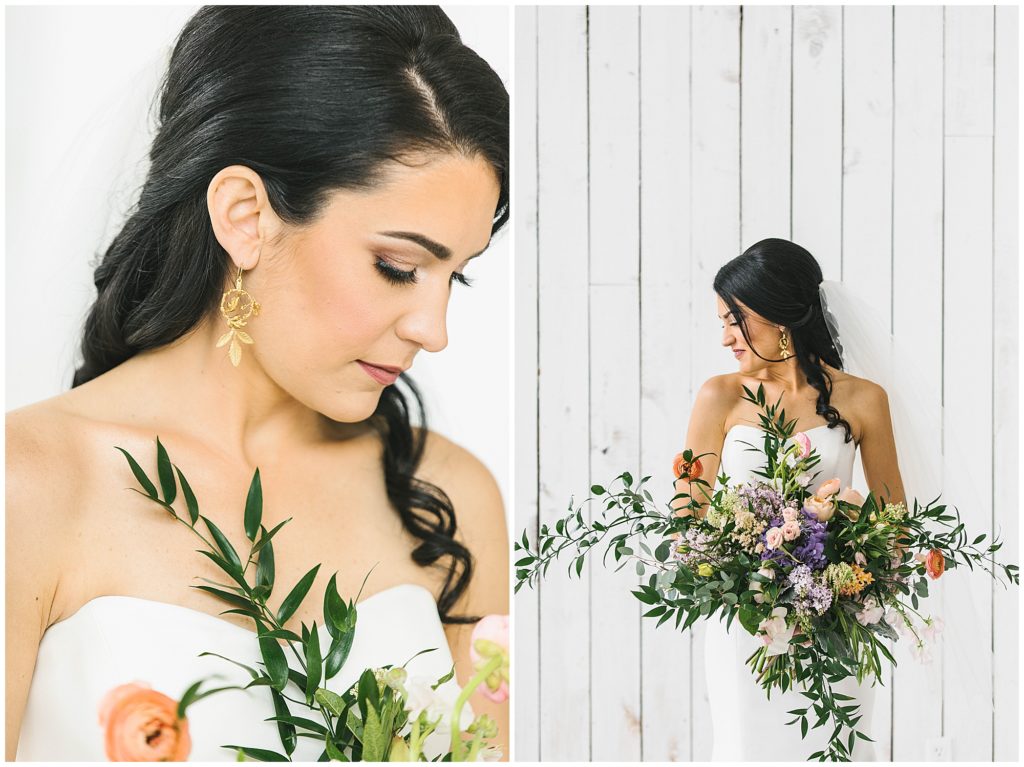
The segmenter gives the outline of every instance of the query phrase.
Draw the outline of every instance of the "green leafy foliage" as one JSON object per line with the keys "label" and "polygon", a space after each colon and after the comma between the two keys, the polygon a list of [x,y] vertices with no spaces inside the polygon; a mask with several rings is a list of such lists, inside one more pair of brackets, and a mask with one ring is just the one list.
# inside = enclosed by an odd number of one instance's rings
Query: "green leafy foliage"
{"label": "green leafy foliage", "polygon": [[[132,455],[119,447],[141,489],[131,488],[161,507],[203,541],[206,547],[197,551],[228,576],[235,585],[227,585],[204,578],[205,584],[192,586],[230,606],[222,613],[242,615],[253,620],[263,668],[257,669],[215,653],[203,652],[244,670],[251,680],[245,686],[229,685],[202,690],[205,678],[190,685],[179,701],[178,716],[184,717],[190,704],[222,691],[267,687],[276,714],[266,720],[276,722],[283,752],[241,745],[222,746],[237,752],[238,760],[290,761],[299,737],[313,738],[324,744],[323,759],[342,761],[386,761],[395,738],[409,725],[404,688],[381,682],[383,670],[364,669],[353,687],[341,694],[320,686],[343,670],[353,644],[358,618],[357,600],[344,600],[338,591],[335,574],[331,578],[324,595],[324,622],[331,640],[325,655],[316,621],[309,629],[303,623],[301,636],[283,625],[297,613],[315,581],[320,565],[313,566],[289,592],[275,612],[267,604],[275,584],[274,537],[290,519],[283,520],[268,531],[262,524],[263,502],[259,470],[254,473],[246,501],[243,524],[250,546],[244,564],[237,550],[214,522],[200,513],[198,501],[182,470],[172,463],[164,446],[157,439],[157,472],[160,491]],[[425,759],[421,751],[422,740],[436,725],[417,721],[403,748],[417,760]],[[173,508],[180,487],[188,518],[180,517]],[[289,708],[288,701],[309,711],[309,716],[294,715]],[[251,563],[257,563],[253,584],[245,578]],[[286,651],[293,655],[303,671],[289,666]],[[211,538],[207,539],[195,525],[201,518]],[[435,688],[453,677],[454,668]],[[449,754],[440,757],[445,762],[453,757]],[[293,697],[297,688],[300,699]]]}

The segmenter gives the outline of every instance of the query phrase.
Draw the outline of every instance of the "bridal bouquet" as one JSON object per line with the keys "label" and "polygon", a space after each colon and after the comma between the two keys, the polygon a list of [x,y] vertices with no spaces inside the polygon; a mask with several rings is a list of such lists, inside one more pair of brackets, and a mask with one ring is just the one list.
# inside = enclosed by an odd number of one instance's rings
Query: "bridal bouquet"
{"label": "bridal bouquet", "polygon": [[[320,566],[312,567],[273,609],[269,603],[275,588],[273,540],[290,519],[268,530],[262,525],[262,487],[258,468],[253,476],[244,510],[244,529],[249,542],[244,561],[230,541],[210,519],[200,514],[197,500],[181,469],[172,464],[165,448],[157,438],[158,487],[129,453],[120,448],[142,490],[131,488],[159,506],[199,537],[208,548],[199,550],[227,576],[228,583],[209,581],[196,587],[220,599],[230,607],[223,612],[244,615],[254,620],[262,665],[259,669],[207,652],[244,669],[252,679],[247,685],[202,688],[206,678],[193,683],[177,701],[136,682],[111,689],[100,705],[100,720],[105,731],[107,755],[113,760],[148,761],[183,760],[189,755],[190,740],[186,710],[193,703],[218,692],[266,686],[272,701],[283,753],[241,745],[224,745],[237,752],[238,760],[290,761],[299,737],[311,738],[324,744],[319,761],[429,761],[423,742],[434,732],[447,734],[450,749],[436,758],[445,761],[497,760],[502,752],[487,743],[497,735],[496,722],[485,714],[472,718],[464,708],[471,694],[479,688],[490,699],[500,703],[509,697],[508,616],[489,615],[477,623],[471,636],[471,654],[475,674],[453,702],[438,690],[454,677],[454,669],[436,681],[411,678],[404,667],[367,668],[358,675],[358,681],[340,695],[325,684],[343,668],[352,647],[357,625],[359,596],[346,601],[340,595],[333,575],[326,586],[323,607],[324,623],[332,640],[324,648],[316,623],[301,626],[301,635],[283,627],[309,593]],[[187,516],[181,515],[172,505],[178,497],[179,484]],[[289,664],[286,649],[293,655],[300,671]],[[208,539],[197,526],[201,520],[210,535]]]}
{"label": "bridal bouquet", "polygon": [[[568,514],[551,527],[542,524],[534,544],[525,531],[516,545],[516,589],[536,583],[561,554],[571,554],[570,571],[580,575],[587,555],[603,545],[605,564],[610,553],[619,568],[634,562],[638,576],[648,576],[632,594],[651,608],[644,615],[685,631],[698,620],[719,616],[730,626],[735,620],[761,643],[745,662],[766,693],[798,687],[809,705],[790,711],[805,737],[810,727],[833,726],[828,748],[811,754],[809,759],[849,761],[857,738],[872,740],[857,728],[860,716],[852,697],[833,691],[833,685],[847,678],[881,677],[881,658],[896,663],[883,640],[910,640],[918,657],[927,655],[927,642],[941,630],[941,620],[918,612],[930,582],[955,567],[981,568],[998,580],[999,573],[988,558],[1002,546],[998,540],[979,550],[986,534],[970,540],[958,512],[938,503],[914,504],[912,509],[840,486],[839,479],[817,480],[814,470],[820,459],[807,434],[797,432],[778,405],[766,403],[763,386],[755,393],[744,387],[744,398],[759,408],[763,442],[749,447],[765,456],[756,481],[730,485],[728,476],[719,476],[717,491],[703,478],[702,456],[687,450],[675,457],[675,477],[687,480],[692,492],[676,494],[677,511],[658,509],[642,480],[623,472],[609,489],[595,484],[588,502],[602,503],[604,513],[590,522],[571,501]],[[999,565],[1009,582],[1020,584],[1017,565]]]}

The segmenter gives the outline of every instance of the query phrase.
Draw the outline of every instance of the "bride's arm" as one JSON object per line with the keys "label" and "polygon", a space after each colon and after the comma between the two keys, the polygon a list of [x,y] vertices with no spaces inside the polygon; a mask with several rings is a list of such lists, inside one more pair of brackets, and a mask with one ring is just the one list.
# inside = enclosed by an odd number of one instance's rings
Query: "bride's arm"
{"label": "bride's arm", "polygon": [[[473,558],[474,570],[466,590],[455,606],[452,614],[482,617],[490,614],[507,615],[509,611],[509,543],[503,503],[497,484],[485,466],[469,452],[437,434],[430,432],[421,469],[416,475],[436,484],[448,494],[455,510],[458,530],[456,536],[469,550]],[[466,684],[474,674],[470,657],[470,638],[474,624],[447,624],[445,630],[456,666],[456,677],[461,686]],[[511,742],[509,718],[510,702],[494,703],[478,693],[473,695],[469,702],[476,714],[487,713],[498,725],[498,736],[491,742],[502,747],[503,761],[507,761]]]}
{"label": "bride's arm", "polygon": [[59,445],[46,445],[36,419],[16,410],[6,416],[5,558],[5,624],[6,630],[5,757],[9,762],[15,759],[22,721],[40,641],[45,630],[53,621],[52,610],[59,579],[57,566],[60,556],[58,548],[74,537],[74,531],[61,524],[60,510],[72,499],[61,498],[61,489],[73,485],[72,462],[54,461],[51,455]]}
{"label": "bride's arm", "polygon": [[861,437],[860,446],[862,463],[869,489],[885,502],[907,503],[899,467],[887,394],[882,387],[866,381],[859,397],[857,412],[861,414]]}
{"label": "bride's arm", "polygon": [[[708,452],[700,460],[703,469],[701,478],[710,484],[710,488],[681,479],[675,480],[675,493],[689,493],[698,501],[706,498],[713,490],[720,463],[720,459],[725,433],[725,422],[732,405],[738,398],[737,386],[732,376],[717,376],[707,380],[699,390],[692,408],[685,443],[678,450],[690,449],[695,457]],[[690,499],[675,499],[670,506],[683,516],[689,515],[690,511],[684,508]],[[703,518],[707,504],[705,500],[697,513]]]}

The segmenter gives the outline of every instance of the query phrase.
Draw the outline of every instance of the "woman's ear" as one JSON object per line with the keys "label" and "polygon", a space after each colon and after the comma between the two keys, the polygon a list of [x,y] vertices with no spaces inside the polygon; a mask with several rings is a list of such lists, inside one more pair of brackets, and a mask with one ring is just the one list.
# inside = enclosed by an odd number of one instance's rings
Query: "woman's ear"
{"label": "woman's ear", "polygon": [[207,195],[208,209],[214,234],[220,244],[228,254],[235,266],[247,270],[254,268],[259,260],[261,246],[279,231],[282,223],[271,208],[262,179],[256,172],[245,166],[233,165],[224,168],[216,174],[209,184]]}

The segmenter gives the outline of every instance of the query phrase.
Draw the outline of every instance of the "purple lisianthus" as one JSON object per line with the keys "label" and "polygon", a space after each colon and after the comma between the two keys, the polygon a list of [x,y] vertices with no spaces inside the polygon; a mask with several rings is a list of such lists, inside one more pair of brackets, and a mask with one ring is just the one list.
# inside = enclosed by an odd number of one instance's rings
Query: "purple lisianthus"
{"label": "purple lisianthus", "polygon": [[824,554],[824,544],[827,533],[827,523],[819,521],[814,515],[802,509],[800,521],[802,534],[792,552],[794,557],[813,570],[822,570],[827,566],[828,562]]}

